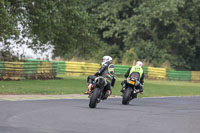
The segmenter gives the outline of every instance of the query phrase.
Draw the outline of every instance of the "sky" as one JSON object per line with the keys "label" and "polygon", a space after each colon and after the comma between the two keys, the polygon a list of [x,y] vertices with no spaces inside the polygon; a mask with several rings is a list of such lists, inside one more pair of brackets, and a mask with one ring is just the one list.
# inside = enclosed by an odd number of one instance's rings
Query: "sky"
{"label": "sky", "polygon": [[[9,45],[10,50],[14,52],[14,55],[18,56],[23,54],[27,60],[27,58],[30,59],[35,59],[48,60],[52,60],[52,54],[53,56],[52,50],[53,52],[53,47],[52,47],[48,50],[46,52],[42,52],[39,50],[36,52],[34,52],[30,47],[29,49],[25,43],[31,43],[32,41],[33,40],[26,38],[28,37],[23,37],[21,32],[23,31],[23,28],[21,24],[19,22],[18,24],[18,28],[20,32],[19,39],[23,40],[24,44],[23,43],[19,45],[16,42],[19,40],[15,40],[9,39],[8,42],[10,42],[11,45]],[[0,50],[4,48],[4,46],[2,42],[0,42]]]}
{"label": "sky", "polygon": [[42,51],[35,52],[30,48],[29,48],[25,45],[21,45],[23,46],[19,48],[13,47],[13,50],[17,56],[17,52],[19,54],[23,54],[24,52],[25,57],[28,58],[36,59],[47,60],[51,60],[52,54],[52,49],[49,50],[45,52],[40,52]]}
{"label": "sky", "polygon": [[[19,47],[16,43],[12,43],[12,45],[9,45],[9,46],[12,52],[13,50],[14,54],[14,55],[18,56],[23,54],[24,55],[26,59],[35,59],[48,60],[52,60],[52,58],[51,58],[53,54],[52,53],[53,48],[50,49],[45,52],[41,52],[40,50],[36,52],[35,52],[30,48],[29,48],[24,44],[23,44],[20,46]],[[0,50],[3,49],[3,45],[1,41],[0,44]]]}

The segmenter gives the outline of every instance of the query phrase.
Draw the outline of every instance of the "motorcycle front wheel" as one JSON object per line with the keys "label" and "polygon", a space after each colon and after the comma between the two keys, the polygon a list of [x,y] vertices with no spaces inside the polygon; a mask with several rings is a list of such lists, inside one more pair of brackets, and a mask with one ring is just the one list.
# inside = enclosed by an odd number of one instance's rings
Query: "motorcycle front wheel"
{"label": "motorcycle front wheel", "polygon": [[98,102],[98,98],[100,94],[100,89],[99,88],[95,88],[93,92],[91,97],[90,98],[89,107],[92,108],[96,108],[96,106]]}
{"label": "motorcycle front wheel", "polygon": [[122,104],[127,105],[129,104],[131,94],[132,90],[133,89],[129,87],[127,88],[126,88],[123,94],[122,100]]}

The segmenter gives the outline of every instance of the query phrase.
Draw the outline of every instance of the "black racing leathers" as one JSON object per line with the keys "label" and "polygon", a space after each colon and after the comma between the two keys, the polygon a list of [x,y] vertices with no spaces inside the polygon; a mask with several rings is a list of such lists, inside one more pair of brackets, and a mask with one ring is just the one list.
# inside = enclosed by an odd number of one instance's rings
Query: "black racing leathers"
{"label": "black racing leathers", "polygon": [[87,82],[89,83],[93,83],[96,77],[98,76],[107,77],[105,78],[109,79],[110,83],[109,81],[107,85],[106,84],[106,89],[111,90],[111,86],[110,88],[111,85],[113,87],[115,83],[115,79],[114,75],[112,76],[111,77],[108,71],[108,68],[111,63],[104,63],[106,64],[102,65],[100,69],[93,75],[88,76]]}

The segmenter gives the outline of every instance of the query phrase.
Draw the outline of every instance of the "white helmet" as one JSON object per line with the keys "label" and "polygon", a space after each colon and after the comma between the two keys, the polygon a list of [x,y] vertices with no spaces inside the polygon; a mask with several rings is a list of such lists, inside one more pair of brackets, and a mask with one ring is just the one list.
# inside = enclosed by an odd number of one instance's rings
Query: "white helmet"
{"label": "white helmet", "polygon": [[102,65],[103,65],[108,62],[112,63],[112,57],[108,56],[104,56],[102,61]]}
{"label": "white helmet", "polygon": [[136,63],[136,67],[137,66],[143,67],[143,63],[141,61],[137,61]]}

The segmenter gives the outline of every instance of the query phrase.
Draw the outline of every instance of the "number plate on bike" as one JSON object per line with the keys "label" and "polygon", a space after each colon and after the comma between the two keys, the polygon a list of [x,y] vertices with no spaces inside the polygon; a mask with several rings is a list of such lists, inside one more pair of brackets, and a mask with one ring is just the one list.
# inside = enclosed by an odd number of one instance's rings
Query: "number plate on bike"
{"label": "number plate on bike", "polygon": [[130,84],[134,85],[135,83],[135,81],[131,81],[130,79],[129,84]]}

